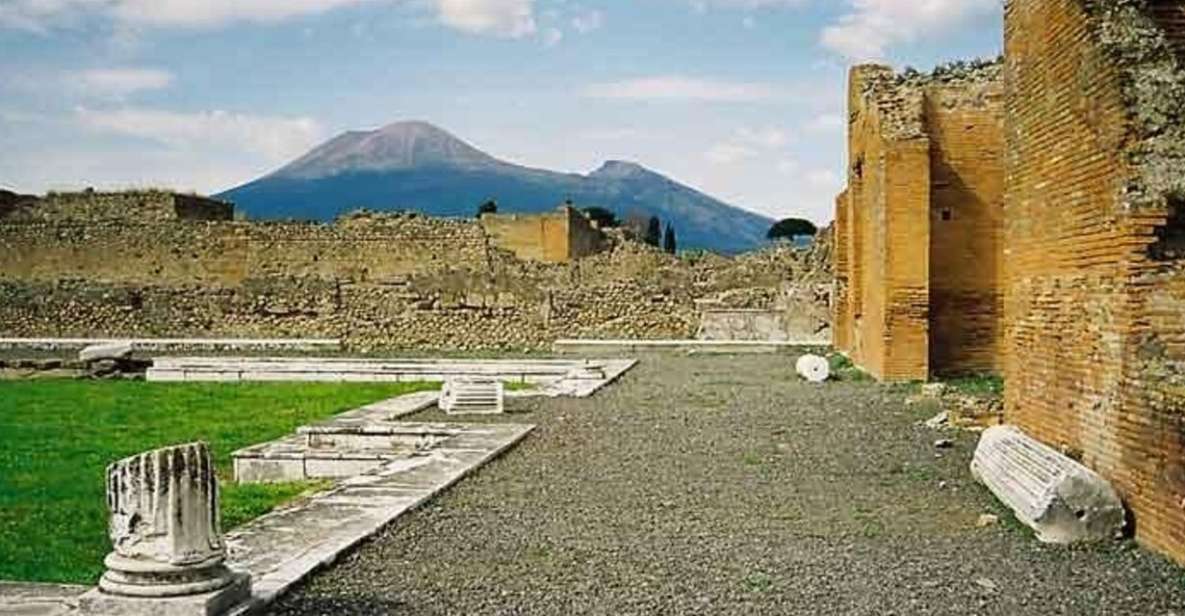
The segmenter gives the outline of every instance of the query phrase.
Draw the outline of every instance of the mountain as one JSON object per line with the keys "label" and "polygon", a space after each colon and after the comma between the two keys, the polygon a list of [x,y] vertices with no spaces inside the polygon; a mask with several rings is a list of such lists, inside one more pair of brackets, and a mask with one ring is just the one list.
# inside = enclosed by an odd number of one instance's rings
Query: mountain
{"label": "mountain", "polygon": [[532,213],[551,210],[568,198],[579,207],[600,206],[615,212],[621,218],[633,215],[655,216],[674,223],[681,248],[701,248],[724,253],[736,253],[760,247],[773,220],[725,203],[632,162],[610,161],[588,175],[563,173],[521,166],[494,158],[440,128],[424,122],[401,122],[372,131],[348,131],[317,147],[273,173],[217,195],[234,203],[251,218],[329,220],[357,208],[417,210],[435,216],[470,217],[484,200],[496,199],[500,212]]}

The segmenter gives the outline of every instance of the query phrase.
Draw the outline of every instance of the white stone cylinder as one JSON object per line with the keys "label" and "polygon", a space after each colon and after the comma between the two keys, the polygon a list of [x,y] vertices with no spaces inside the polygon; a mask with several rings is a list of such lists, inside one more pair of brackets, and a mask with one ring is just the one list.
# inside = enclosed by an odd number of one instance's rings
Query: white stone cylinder
{"label": "white stone cylinder", "polygon": [[107,497],[110,513],[109,532],[114,551],[104,560],[107,570],[98,584],[101,590],[110,594],[134,597],[172,597],[211,592],[228,586],[236,579],[224,565],[226,550],[220,534],[219,489],[211,455],[205,442],[159,449],[120,460],[107,468]]}
{"label": "white stone cylinder", "polygon": [[800,376],[808,381],[815,383],[821,383],[827,380],[830,375],[830,366],[827,359],[818,355],[806,354],[797,359],[796,370]]}
{"label": "white stone cylinder", "polygon": [[971,463],[971,473],[1013,511],[1017,519],[1035,530],[1037,538],[1043,542],[1060,544],[1115,539],[1122,535],[1126,520],[1125,510],[1119,496],[1106,480],[1081,464],[1025,434],[1014,426],[994,426],[983,432]]}

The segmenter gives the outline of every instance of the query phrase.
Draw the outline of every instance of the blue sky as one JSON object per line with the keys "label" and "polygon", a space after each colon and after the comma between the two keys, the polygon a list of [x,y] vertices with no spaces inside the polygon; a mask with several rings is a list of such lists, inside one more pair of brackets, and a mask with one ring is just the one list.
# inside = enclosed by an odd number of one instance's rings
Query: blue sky
{"label": "blue sky", "polygon": [[850,64],[870,60],[925,69],[949,59],[997,55],[1001,50],[1001,0],[0,0],[0,187],[36,192],[53,189],[161,186],[212,194],[266,173],[336,133],[411,119],[431,121],[495,156],[531,166],[584,173],[610,158],[635,161],[737,205],[772,216],[802,215],[825,223],[843,181],[845,75]]}

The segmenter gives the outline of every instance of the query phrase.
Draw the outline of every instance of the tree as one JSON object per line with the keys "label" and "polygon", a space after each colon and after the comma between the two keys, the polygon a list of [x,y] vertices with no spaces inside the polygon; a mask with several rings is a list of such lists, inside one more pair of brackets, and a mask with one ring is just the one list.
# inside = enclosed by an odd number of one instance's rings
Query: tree
{"label": "tree", "polygon": [[477,211],[477,217],[480,217],[484,214],[492,214],[497,213],[498,207],[496,201],[491,199],[481,204]]}
{"label": "tree", "polygon": [[621,222],[612,211],[602,207],[594,207],[585,208],[583,211],[589,219],[597,223],[600,228],[612,228],[620,226]]}
{"label": "tree", "polygon": [[802,236],[814,236],[817,232],[817,228],[814,224],[807,220],[796,218],[786,218],[772,225],[767,234],[767,238],[771,240],[784,238],[792,240],[797,237]]}
{"label": "tree", "polygon": [[677,246],[676,233],[672,224],[668,223],[666,227],[663,245],[665,251],[670,254],[676,254]]}
{"label": "tree", "polygon": [[655,216],[651,216],[648,221],[647,228],[644,238],[645,243],[658,248],[662,239],[662,227],[660,219]]}

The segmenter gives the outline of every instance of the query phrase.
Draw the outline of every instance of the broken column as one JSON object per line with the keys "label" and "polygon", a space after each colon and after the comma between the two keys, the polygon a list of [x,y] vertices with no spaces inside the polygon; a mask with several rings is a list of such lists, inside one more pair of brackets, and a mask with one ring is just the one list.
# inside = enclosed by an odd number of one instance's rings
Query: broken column
{"label": "broken column", "polygon": [[99,588],[84,595],[79,602],[83,614],[150,614],[214,616],[250,598],[249,576],[232,571],[225,566],[226,548],[221,537],[218,482],[208,446],[204,443],[193,443],[154,450],[118,461],[107,468],[107,499],[110,512],[109,533],[114,549],[104,560],[107,570],[99,581]]}
{"label": "broken column", "polygon": [[1028,436],[1014,426],[995,426],[984,431],[971,464],[972,474],[1010,508],[1021,522],[1034,529],[1038,539],[1044,542],[1062,544],[1113,539],[1121,537],[1125,524],[1125,510],[1116,492],[1106,480],[1081,464]]}
{"label": "broken column", "polygon": [[817,355],[809,354],[805,354],[798,359],[796,363],[796,371],[800,376],[808,381],[815,383],[821,383],[827,380],[830,375],[830,366],[829,361],[825,358]]}

